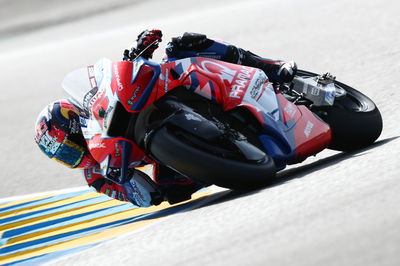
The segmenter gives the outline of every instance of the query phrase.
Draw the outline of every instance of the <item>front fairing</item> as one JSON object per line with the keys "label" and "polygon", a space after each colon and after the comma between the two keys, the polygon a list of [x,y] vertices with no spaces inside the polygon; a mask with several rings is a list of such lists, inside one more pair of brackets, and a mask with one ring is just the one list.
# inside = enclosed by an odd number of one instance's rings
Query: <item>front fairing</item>
{"label": "front fairing", "polygon": [[149,61],[141,57],[139,57],[133,62],[124,61],[113,64],[113,72],[116,77],[116,84],[112,84],[112,88],[117,87],[116,92],[121,103],[127,111],[133,113],[142,111],[156,100],[157,94],[157,89],[156,85],[161,72],[160,64]]}
{"label": "front fairing", "polygon": [[[62,83],[64,89],[70,97],[70,100],[76,104],[81,110],[80,120],[82,131],[87,143],[89,151],[100,165],[104,175],[106,175],[110,168],[122,168],[133,167],[141,165],[147,160],[144,152],[131,140],[119,135],[110,135],[113,118],[118,106],[122,104],[121,99],[127,104],[127,99],[121,96],[125,88],[129,94],[130,85],[133,75],[126,76],[126,71],[133,71],[132,63],[124,61],[118,62],[113,62],[107,59],[101,59],[95,65],[73,71],[66,76]],[[126,121],[120,121],[120,123],[126,123]]]}

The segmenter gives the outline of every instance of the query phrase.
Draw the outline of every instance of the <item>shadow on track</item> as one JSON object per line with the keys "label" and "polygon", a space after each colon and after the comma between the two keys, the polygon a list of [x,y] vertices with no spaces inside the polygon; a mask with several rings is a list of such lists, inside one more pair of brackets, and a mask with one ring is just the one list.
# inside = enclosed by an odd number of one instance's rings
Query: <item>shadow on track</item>
{"label": "shadow on track", "polygon": [[216,193],[210,196],[210,202],[202,206],[201,208],[204,207],[222,203],[231,200],[238,198],[243,197],[254,194],[266,189],[276,186],[282,185],[287,182],[296,178],[301,178],[313,172],[317,171],[321,169],[338,163],[351,158],[361,156],[365,153],[373,149],[391,142],[399,138],[400,136],[396,136],[378,141],[364,148],[348,152],[343,152],[324,158],[312,163],[305,165],[300,166],[296,168],[289,169],[278,172],[276,178],[265,186],[261,188],[249,191],[229,190]]}

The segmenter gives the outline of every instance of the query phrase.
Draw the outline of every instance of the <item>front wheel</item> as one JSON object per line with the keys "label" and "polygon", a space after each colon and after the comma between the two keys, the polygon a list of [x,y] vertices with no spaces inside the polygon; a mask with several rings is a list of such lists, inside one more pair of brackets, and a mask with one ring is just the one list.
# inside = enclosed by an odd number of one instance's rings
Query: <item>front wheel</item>
{"label": "front wheel", "polygon": [[[315,107],[311,109],[324,120],[331,127],[332,133],[332,141],[329,147],[331,149],[343,151],[348,151],[364,147],[371,144],[380,136],[382,129],[382,118],[378,109],[372,100],[365,95],[351,87],[338,81],[334,81],[336,87],[338,91],[345,91],[344,96],[340,96],[336,97],[333,106],[323,107]],[[317,76],[317,74],[305,71],[299,70],[298,75],[302,77],[308,77]]]}
{"label": "front wheel", "polygon": [[156,159],[171,168],[189,177],[202,182],[232,189],[249,189],[259,187],[265,185],[275,177],[276,172],[275,165],[272,159],[266,155],[263,160],[255,161],[246,161],[241,158],[228,158],[232,152],[224,145],[213,144],[207,143],[200,139],[183,131],[175,129],[171,130],[164,126],[151,134],[151,139],[147,145],[150,152]]}

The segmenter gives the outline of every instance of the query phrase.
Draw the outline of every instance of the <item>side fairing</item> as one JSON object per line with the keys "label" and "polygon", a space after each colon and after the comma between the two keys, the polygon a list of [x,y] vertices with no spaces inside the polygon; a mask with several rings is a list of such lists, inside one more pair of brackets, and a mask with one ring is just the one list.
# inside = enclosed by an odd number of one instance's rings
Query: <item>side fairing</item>
{"label": "side fairing", "polygon": [[[329,144],[331,137],[329,126],[319,119],[309,110],[303,106],[298,106],[289,101],[270,84],[264,72],[259,69],[224,62],[207,58],[187,58],[168,63],[162,66],[162,73],[164,78],[160,86],[165,88],[165,92],[179,85],[185,86],[190,90],[222,105],[226,111],[239,107],[247,108],[257,119],[263,127],[264,131],[259,137],[269,155],[273,157],[278,167],[284,168],[287,162],[299,160],[322,150]],[[171,72],[175,73],[174,79]]]}

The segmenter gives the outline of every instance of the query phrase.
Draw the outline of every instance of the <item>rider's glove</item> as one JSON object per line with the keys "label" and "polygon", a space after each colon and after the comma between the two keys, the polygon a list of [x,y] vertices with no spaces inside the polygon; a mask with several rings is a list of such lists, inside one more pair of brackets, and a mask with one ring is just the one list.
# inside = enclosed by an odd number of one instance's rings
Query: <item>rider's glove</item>
{"label": "rider's glove", "polygon": [[291,61],[287,62],[283,62],[278,70],[277,74],[279,77],[281,82],[286,83],[291,82],[296,74],[297,72],[297,65],[294,61]]}
{"label": "rider's glove", "polygon": [[84,176],[89,186],[93,187],[97,192],[102,193],[108,196],[121,201],[128,201],[139,207],[148,207],[152,205],[159,205],[164,199],[164,195],[159,190],[156,184],[144,173],[134,169],[129,169],[128,175],[129,177],[126,182],[121,185],[114,182],[108,178],[115,179],[114,174],[118,175],[119,171],[110,171],[107,179],[96,171],[99,166],[93,167],[95,168],[84,169]]}
{"label": "rider's glove", "polygon": [[133,170],[128,175],[130,176],[126,182],[122,184],[126,195],[131,202],[135,205],[141,207],[148,207],[152,205],[158,205],[164,200],[164,196],[161,192],[158,187],[150,177],[145,173],[135,169],[131,169]]}
{"label": "rider's glove", "polygon": [[138,54],[143,51],[144,51],[142,55],[144,57],[148,59],[148,58],[152,58],[153,53],[158,47],[158,43],[162,41],[162,35],[163,37],[161,30],[155,29],[151,29],[153,30],[145,30],[138,35],[137,42],[136,53]]}
{"label": "rider's glove", "polygon": [[127,196],[123,189],[120,185],[116,184],[111,181],[104,178],[97,178],[93,183],[89,184],[91,187],[95,188],[97,192],[101,193],[118,200],[123,201],[129,201]]}

